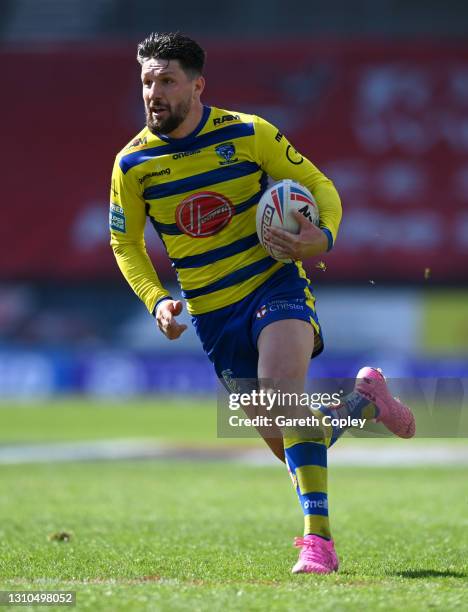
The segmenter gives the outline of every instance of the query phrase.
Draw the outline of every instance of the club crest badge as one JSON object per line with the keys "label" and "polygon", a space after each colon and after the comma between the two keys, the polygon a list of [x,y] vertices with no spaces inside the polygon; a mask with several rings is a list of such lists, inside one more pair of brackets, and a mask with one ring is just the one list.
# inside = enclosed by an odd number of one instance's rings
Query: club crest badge
{"label": "club crest badge", "polygon": [[215,149],[216,153],[223,161],[219,162],[220,165],[225,165],[233,163],[239,160],[236,155],[236,151],[235,146],[232,142],[227,142],[229,143],[225,143],[218,145]]}

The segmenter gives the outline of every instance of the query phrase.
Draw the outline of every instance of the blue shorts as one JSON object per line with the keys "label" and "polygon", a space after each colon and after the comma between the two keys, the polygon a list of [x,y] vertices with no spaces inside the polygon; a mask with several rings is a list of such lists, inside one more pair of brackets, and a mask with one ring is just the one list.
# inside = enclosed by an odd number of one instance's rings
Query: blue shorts
{"label": "blue shorts", "polygon": [[275,321],[287,319],[297,319],[310,322],[315,330],[315,343],[311,359],[323,351],[323,340],[320,326],[315,309],[315,301],[308,279],[301,276],[296,265],[292,263],[283,266],[262,285],[243,299],[231,305],[204,314],[192,316],[192,321],[203,348],[214,365],[217,376],[227,382],[231,379],[257,379],[258,359],[257,340],[262,329]]}

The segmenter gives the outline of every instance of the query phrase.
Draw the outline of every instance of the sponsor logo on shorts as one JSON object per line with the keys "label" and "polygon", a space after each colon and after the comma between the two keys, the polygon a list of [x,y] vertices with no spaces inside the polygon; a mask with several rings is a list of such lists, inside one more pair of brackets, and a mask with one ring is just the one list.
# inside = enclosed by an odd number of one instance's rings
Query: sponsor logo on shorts
{"label": "sponsor logo on shorts", "polygon": [[268,308],[270,312],[287,311],[304,311],[304,303],[301,301],[276,300],[268,304]]}
{"label": "sponsor logo on shorts", "polygon": [[222,376],[229,390],[233,393],[239,393],[240,391],[240,387],[237,382],[233,377],[233,371],[230,369],[226,369],[221,372],[221,376]]}
{"label": "sponsor logo on shorts", "polygon": [[297,299],[293,300],[275,300],[263,305],[256,311],[255,315],[256,319],[263,319],[269,312],[274,313],[274,312],[291,311],[299,311],[303,312],[305,309],[305,304],[303,299]]}
{"label": "sponsor logo on shorts", "polygon": [[305,300],[300,298],[301,299],[287,300],[275,300],[263,305],[256,311],[255,316],[258,319],[262,319],[270,312],[295,311],[299,311],[303,312],[306,308],[305,304]]}
{"label": "sponsor logo on shorts", "polygon": [[219,232],[230,222],[234,212],[234,208],[228,198],[216,192],[205,191],[196,193],[183,200],[178,206],[176,210],[176,223],[179,230],[188,235],[197,238],[201,238],[211,236]]}

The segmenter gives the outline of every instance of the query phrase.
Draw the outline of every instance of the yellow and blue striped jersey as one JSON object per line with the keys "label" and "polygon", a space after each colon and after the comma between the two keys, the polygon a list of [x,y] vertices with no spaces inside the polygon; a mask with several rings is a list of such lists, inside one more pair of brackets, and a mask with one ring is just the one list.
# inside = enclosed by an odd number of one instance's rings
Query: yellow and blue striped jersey
{"label": "yellow and blue striped jersey", "polygon": [[146,252],[144,238],[145,223],[148,218],[158,233],[176,270],[181,289],[191,314],[202,314],[231,304],[242,299],[258,287],[283,265],[270,257],[259,242],[256,232],[256,206],[267,185],[268,175],[275,180],[290,178],[306,186],[314,196],[320,211],[320,225],[327,235],[330,247],[335,239],[341,218],[341,203],[333,184],[312,163],[297,152],[279,130],[260,117],[204,106],[202,119],[196,130],[185,138],[175,139],[162,135],[155,135],[146,127],[116,157],[112,176],[110,212],[111,242],[119,267],[133,289],[151,313],[158,301],[167,295]]}

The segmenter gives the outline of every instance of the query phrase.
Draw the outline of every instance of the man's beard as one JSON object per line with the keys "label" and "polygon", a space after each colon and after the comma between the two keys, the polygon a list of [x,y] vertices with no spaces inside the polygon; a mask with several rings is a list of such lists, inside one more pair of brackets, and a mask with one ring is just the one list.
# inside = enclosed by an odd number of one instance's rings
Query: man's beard
{"label": "man's beard", "polygon": [[178,104],[173,111],[170,106],[164,106],[164,108],[167,112],[167,116],[164,118],[154,118],[150,109],[146,109],[146,124],[151,132],[167,135],[176,129],[186,118],[190,109],[190,101],[183,101]]}

